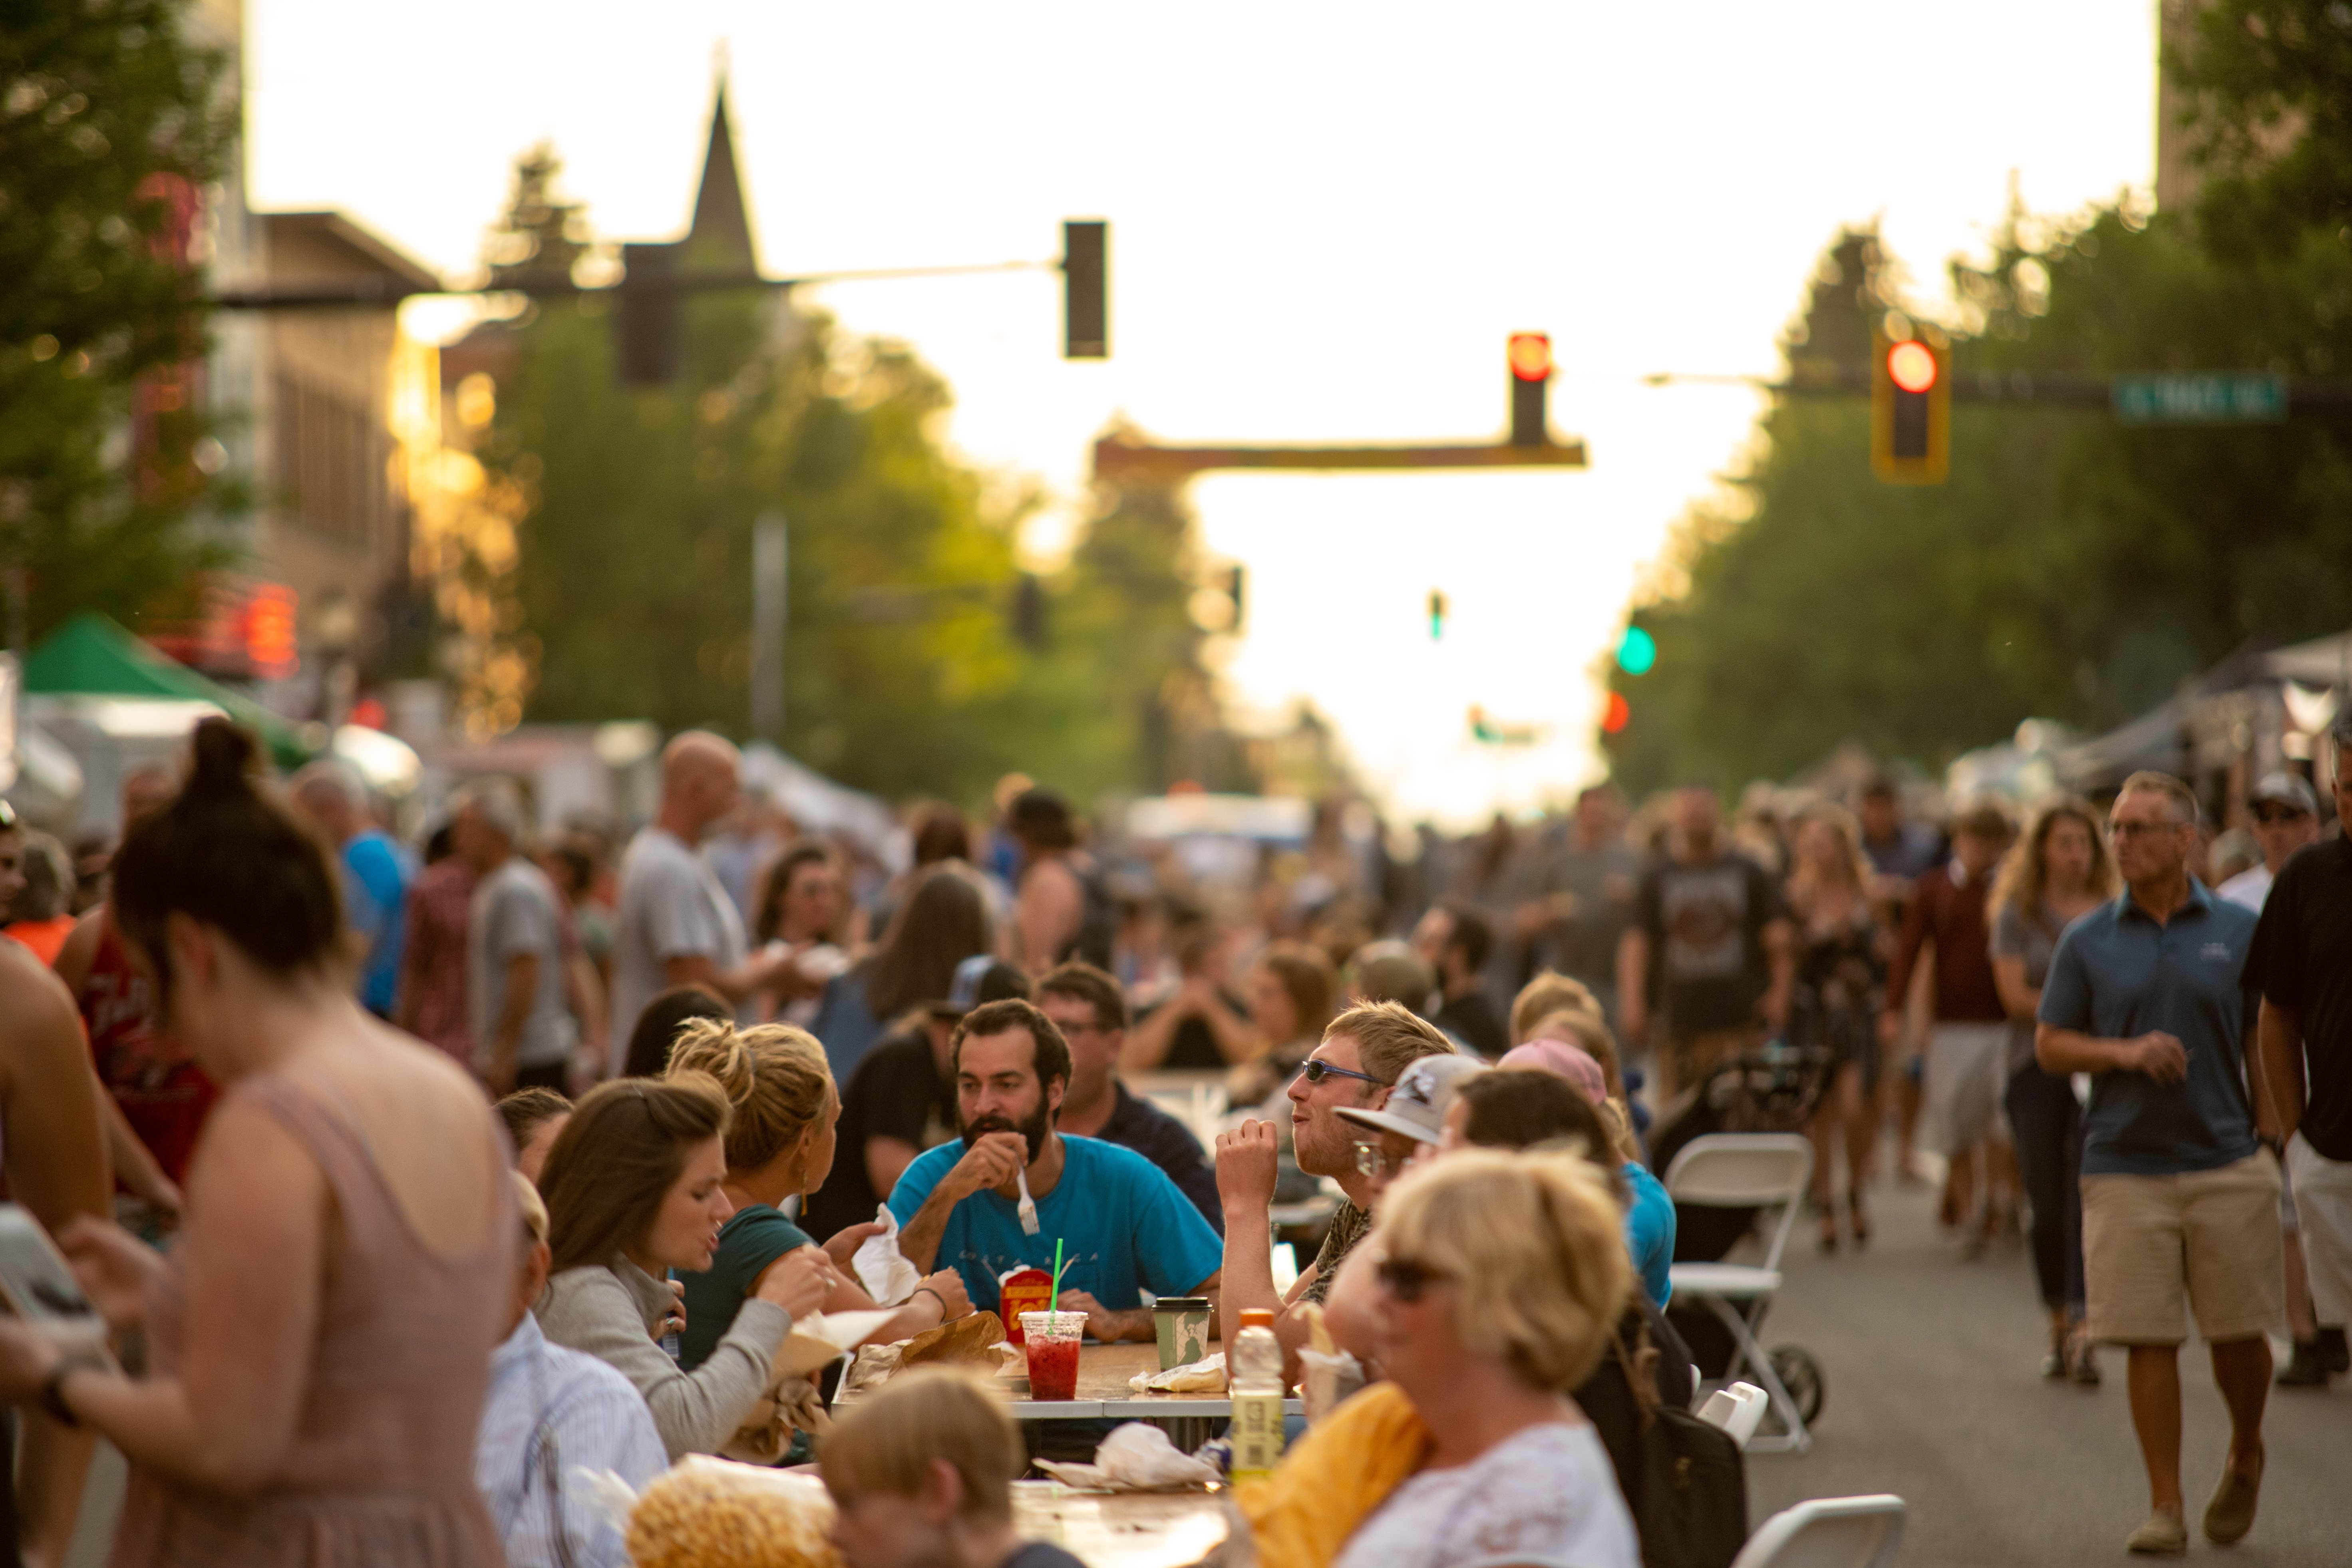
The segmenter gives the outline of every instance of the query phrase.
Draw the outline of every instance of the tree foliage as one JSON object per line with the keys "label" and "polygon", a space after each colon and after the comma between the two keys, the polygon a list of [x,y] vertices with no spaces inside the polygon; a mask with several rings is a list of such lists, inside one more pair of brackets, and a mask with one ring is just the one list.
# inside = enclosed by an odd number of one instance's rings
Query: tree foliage
{"label": "tree foliage", "polygon": [[215,91],[224,62],[183,34],[185,0],[92,0],[86,4],[9,6],[0,19],[0,564],[26,572],[34,637],[89,607],[130,619],[154,604],[211,554],[190,524],[201,505],[227,499],[213,479],[219,447],[208,445],[196,363],[205,351],[205,318],[190,261],[201,259],[200,201],[232,142],[235,107]]}
{"label": "tree foliage", "polygon": [[[1866,404],[1855,397],[1783,396],[1762,416],[1752,458],[1721,500],[1696,509],[1681,528],[1669,589],[1635,611],[1660,647],[1655,669],[1641,679],[1612,675],[1634,718],[1613,745],[1620,773],[1643,786],[1679,774],[1785,777],[1851,739],[1885,754],[1937,765],[1960,750],[2000,739],[2028,715],[2104,728],[2169,695],[2178,682],[2251,640],[2284,641],[2340,628],[2352,611],[2352,419],[2306,412],[2272,426],[2134,426],[2102,409],[1965,402],[1955,405],[1950,480],[1940,488],[1893,489],[1871,477]],[[1955,264],[1955,378],[2203,368],[2335,374],[2352,362],[2352,250],[2329,231],[2301,229],[2291,246],[2247,258],[2216,258],[2186,216],[2147,216],[2122,203],[2061,226],[2015,213],[1986,262]],[[1784,345],[1795,383],[1822,356],[1858,368],[1873,317],[1903,304],[1874,234],[1850,231],[1832,247]]]}
{"label": "tree foliage", "polygon": [[[762,514],[782,514],[789,529],[785,749],[849,783],[896,797],[926,792],[976,802],[1002,773],[1020,768],[1084,795],[1164,784],[1153,735],[1168,691],[1208,691],[1187,610],[1192,521],[1173,499],[1107,499],[1064,574],[1045,585],[1043,625],[1025,641],[1013,612],[1022,584],[1016,533],[1034,495],[988,480],[947,453],[935,433],[950,398],[942,381],[901,344],[851,341],[824,316],[741,295],[700,295],[688,304],[685,370],[673,386],[617,385],[611,321],[592,302],[541,308],[520,321],[481,456],[525,500],[514,585],[523,637],[538,666],[528,716],[547,721],[638,717],[743,734],[749,715],[752,528]],[[501,231],[562,235],[577,231],[541,179],[518,181],[537,205]]]}
{"label": "tree foliage", "polygon": [[2217,252],[2240,260],[2296,247],[2305,229],[2337,230],[2352,220],[2352,6],[2336,0],[2213,0],[2198,10],[2186,46],[2166,49],[2164,69],[2187,94],[2192,157],[2201,174],[2198,200],[2206,240]]}

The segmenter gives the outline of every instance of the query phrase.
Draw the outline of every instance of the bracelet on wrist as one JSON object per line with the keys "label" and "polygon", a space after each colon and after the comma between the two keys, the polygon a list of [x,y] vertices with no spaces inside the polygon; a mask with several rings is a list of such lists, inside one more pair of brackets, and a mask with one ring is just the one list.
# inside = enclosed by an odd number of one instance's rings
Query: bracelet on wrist
{"label": "bracelet on wrist", "polygon": [[943,1296],[936,1289],[927,1285],[919,1285],[909,1294],[908,1300],[910,1304],[915,1297],[927,1294],[931,1295],[938,1305],[942,1322],[946,1321],[949,1316],[948,1309]]}

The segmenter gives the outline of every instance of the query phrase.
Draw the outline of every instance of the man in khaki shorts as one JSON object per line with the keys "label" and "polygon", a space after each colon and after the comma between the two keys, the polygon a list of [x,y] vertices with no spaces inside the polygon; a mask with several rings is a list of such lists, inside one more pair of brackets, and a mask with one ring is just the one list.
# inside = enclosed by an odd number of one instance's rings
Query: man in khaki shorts
{"label": "man in khaki shorts", "polygon": [[2178,1556],[2189,1546],[2179,1472],[2182,1405],[2178,1360],[2186,1310],[2194,1315],[2232,1422],[2228,1460],[2201,1522],[2209,1541],[2237,1542],[2252,1528],[2263,1463],[2261,1425],[2273,1364],[2266,1335],[2283,1321],[2284,1293],[2277,1162],[2257,1142],[2245,1072],[2259,1001],[2244,988],[2243,971],[2256,917],[2205,889],[2186,869],[2197,836],[2197,803],[2187,786],[2166,773],[2138,773],[2127,779],[2110,814],[2125,893],[2071,925],[2057,946],[2040,1005],[2035,1054],[2045,1072],[2093,1074],[2082,1166],[2084,1259],[2091,1336],[2128,1347],[2128,1399],[2151,1489],[2152,1514],[2126,1541],[2132,1552]]}

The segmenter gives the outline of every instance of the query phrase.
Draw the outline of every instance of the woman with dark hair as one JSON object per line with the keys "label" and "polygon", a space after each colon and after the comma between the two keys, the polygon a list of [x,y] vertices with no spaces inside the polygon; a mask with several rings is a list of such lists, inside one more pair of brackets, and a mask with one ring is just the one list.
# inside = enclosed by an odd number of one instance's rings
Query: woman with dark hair
{"label": "woman with dark hair", "polygon": [[781,853],[761,873],[751,921],[753,939],[769,956],[790,954],[803,979],[797,997],[780,988],[762,991],[754,1001],[759,1015],[805,1028],[819,1012],[823,984],[849,967],[849,958],[843,946],[848,909],[842,875],[833,848],[817,839],[803,839]]}
{"label": "woman with dark hair", "polygon": [[828,983],[811,1031],[823,1044],[835,1083],[845,1082],[890,1023],[916,1005],[949,996],[957,965],[967,958],[992,951],[991,924],[976,877],[959,862],[934,867],[919,877],[874,952]]}
{"label": "woman with dark hair", "polygon": [[692,1452],[716,1452],[732,1439],[769,1386],[773,1358],[795,1319],[816,1311],[841,1281],[829,1258],[813,1246],[776,1257],[759,1275],[730,1326],[693,1373],[682,1372],[653,1338],[677,1312],[678,1292],[666,1279],[670,1269],[698,1273],[711,1267],[734,1205],[724,1187],[730,1102],[720,1087],[705,1074],[688,1073],[656,1080],[621,1079],[600,1086],[581,1100],[549,1156],[539,1184],[550,1214],[551,1280],[538,1314],[547,1340],[602,1359],[626,1376],[646,1400],[672,1461]]}
{"label": "woman with dark hair", "polygon": [[498,1125],[479,1090],[457,1066],[364,1014],[352,995],[350,946],[329,853],[257,779],[256,742],[247,731],[214,718],[196,729],[192,773],[175,801],[132,829],[113,863],[111,906],[117,927],[153,979],[163,1022],[223,1089],[189,1172],[185,1230],[168,1261],[111,1225],[80,1218],[58,1238],[111,1329],[144,1328],[149,1373],[134,1379],[13,1321],[0,1321],[0,1396],[95,1429],[126,1455],[132,1469],[112,1560],[116,1564],[497,1564],[501,1550],[471,1472],[474,1441],[512,1268],[517,1226]]}
{"label": "woman with dark hair", "polygon": [[1995,984],[2010,1017],[2004,1101],[2032,1212],[2031,1240],[2041,1298],[2050,1316],[2050,1345],[2042,1363],[2043,1376],[2095,1385],[2101,1376],[2086,1326],[2079,1169],[2083,1144],[2082,1113],[2068,1076],[2045,1073],[2036,1060],[2034,1044],[2040,995],[2060,936],[2068,925],[2116,894],[2119,876],[2098,820],[2085,801],[2063,795],[2041,805],[1997,875],[1990,896],[1990,952]]}
{"label": "woman with dark hair", "polygon": [[689,984],[661,991],[648,1001],[633,1030],[625,1055],[624,1078],[660,1078],[665,1072],[678,1033],[684,1025],[698,1019],[733,1020],[734,1009],[715,992],[703,985]]}
{"label": "woman with dark hair", "polygon": [[570,1100],[557,1091],[541,1087],[529,1087],[510,1092],[493,1106],[506,1128],[515,1154],[515,1169],[535,1184],[542,1172],[549,1153],[573,1110]]}
{"label": "woman with dark hair", "polygon": [[1303,942],[1279,942],[1268,945],[1260,954],[1245,985],[1250,1031],[1239,1031],[1213,1007],[1202,1014],[1228,1060],[1240,1064],[1229,1089],[1233,1105],[1256,1105],[1284,1089],[1318,1043],[1334,1013],[1337,981],[1332,966],[1321,952]]}
{"label": "woman with dark hair", "polygon": [[1872,1233],[1864,1201],[1880,1121],[1874,1111],[1880,1056],[1876,1020],[1885,1007],[1890,939],[1874,913],[1869,895],[1874,874],[1862,849],[1859,823],[1840,806],[1822,805],[1803,813],[1794,837],[1795,865],[1787,881],[1787,900],[1800,930],[1790,1029],[1797,1044],[1827,1054],[1831,1074],[1809,1132],[1815,1148],[1813,1191],[1821,1213],[1820,1249],[1832,1253],[1840,1244],[1832,1171],[1841,1153],[1846,1164],[1846,1205],[1850,1234],[1856,1248],[1866,1245]]}

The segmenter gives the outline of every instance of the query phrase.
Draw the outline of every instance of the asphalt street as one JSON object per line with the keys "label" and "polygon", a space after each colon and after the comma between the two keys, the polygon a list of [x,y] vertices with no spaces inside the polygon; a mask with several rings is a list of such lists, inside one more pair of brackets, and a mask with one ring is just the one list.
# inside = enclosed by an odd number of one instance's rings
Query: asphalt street
{"label": "asphalt street", "polygon": [[[2101,1351],[2105,1382],[2095,1389],[2043,1381],[2038,1368],[2047,1330],[2022,1241],[1998,1247],[1971,1263],[1937,1234],[1927,1190],[1875,1188],[1874,1237],[1866,1251],[1820,1255],[1810,1219],[1801,1215],[1784,1260],[1787,1280],[1760,1336],[1766,1347],[1794,1343],[1811,1351],[1825,1370],[1826,1397],[1810,1453],[1750,1456],[1747,1470],[1753,1521],[1802,1499],[1892,1491],[1908,1501],[1902,1568],[2138,1563],[2121,1544],[2147,1513],[2146,1482],[2129,1423],[2120,1350]],[[2227,1562],[2233,1568],[2344,1568],[2352,1563],[2352,1388],[2341,1378],[2326,1392],[2273,1389],[2265,1419],[2267,1467],[2256,1524],[2245,1542],[2225,1549],[2195,1539],[2189,1561]],[[2201,1345],[2182,1350],[2185,1418],[2183,1477],[2191,1531],[2220,1473],[2229,1426]]]}

